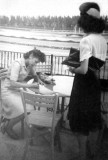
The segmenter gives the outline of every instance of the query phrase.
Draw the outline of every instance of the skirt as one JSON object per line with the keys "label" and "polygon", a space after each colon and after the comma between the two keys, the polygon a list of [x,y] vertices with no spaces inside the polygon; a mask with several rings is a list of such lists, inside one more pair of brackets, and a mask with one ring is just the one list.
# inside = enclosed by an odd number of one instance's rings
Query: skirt
{"label": "skirt", "polygon": [[73,132],[78,132],[85,135],[88,135],[90,131],[93,131],[97,129],[101,128],[102,123],[101,114],[101,91],[100,86],[98,80],[95,75],[94,72],[90,71],[87,71],[89,72],[85,75],[77,74],[75,76],[72,90],[69,105],[69,111],[68,116],[70,127]]}

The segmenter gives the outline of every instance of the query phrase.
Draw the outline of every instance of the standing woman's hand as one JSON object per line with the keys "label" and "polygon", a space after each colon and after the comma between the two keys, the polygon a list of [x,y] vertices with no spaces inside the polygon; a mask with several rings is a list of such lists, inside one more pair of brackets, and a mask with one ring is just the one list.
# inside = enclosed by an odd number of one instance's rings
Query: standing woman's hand
{"label": "standing woman's hand", "polygon": [[8,71],[7,69],[1,69],[0,67],[0,80],[1,80],[7,77]]}
{"label": "standing woman's hand", "polygon": [[75,71],[75,67],[69,67],[69,71],[72,73],[76,72]]}

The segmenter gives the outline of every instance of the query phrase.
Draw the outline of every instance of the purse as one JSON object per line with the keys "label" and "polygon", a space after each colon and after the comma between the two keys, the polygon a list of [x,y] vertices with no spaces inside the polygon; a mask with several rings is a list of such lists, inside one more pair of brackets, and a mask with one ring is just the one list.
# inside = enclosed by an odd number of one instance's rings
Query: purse
{"label": "purse", "polygon": [[103,103],[101,103],[101,112],[104,116],[104,114],[108,114],[108,111],[104,108],[105,96],[105,92],[108,92],[108,79],[99,79],[100,87],[102,92],[104,92],[103,101]]}
{"label": "purse", "polygon": [[99,79],[100,87],[101,87],[101,91],[108,92],[108,79]]}
{"label": "purse", "polygon": [[78,49],[74,48],[71,48],[69,54],[69,56],[61,63],[64,65],[66,65],[77,68],[78,67],[80,66],[79,56],[79,52],[80,53]]}
{"label": "purse", "polygon": [[[77,68],[78,67],[80,66],[80,57],[79,59],[80,51],[78,49],[72,48],[71,47],[69,54],[69,56],[61,63],[64,65],[66,65]],[[103,65],[105,62],[101,60],[100,59],[93,56],[92,55],[89,59],[89,65],[88,66],[90,70],[95,71],[99,70]]]}

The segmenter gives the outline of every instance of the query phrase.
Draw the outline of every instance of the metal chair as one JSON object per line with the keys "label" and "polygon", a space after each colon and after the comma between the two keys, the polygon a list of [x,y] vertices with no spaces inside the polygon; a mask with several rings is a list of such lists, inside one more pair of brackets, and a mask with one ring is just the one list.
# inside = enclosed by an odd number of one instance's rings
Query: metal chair
{"label": "metal chair", "polygon": [[[39,129],[39,127],[43,127],[47,129],[45,132],[45,130],[39,135],[43,136],[47,134],[49,131],[51,138],[50,142],[51,144],[51,154],[52,160],[54,160],[54,147],[55,143],[54,142],[59,145],[58,146],[58,147],[61,152],[61,147],[60,136],[59,132],[60,126],[61,114],[57,114],[58,96],[57,94],[44,95],[40,94],[33,94],[23,90],[21,90],[21,95],[24,108],[25,120],[26,136],[26,143],[23,156],[23,160],[26,159],[26,155],[28,148],[28,146],[32,144],[33,146],[33,137],[35,129]],[[30,111],[28,115],[27,106],[27,104],[30,104],[34,106],[34,110]]]}

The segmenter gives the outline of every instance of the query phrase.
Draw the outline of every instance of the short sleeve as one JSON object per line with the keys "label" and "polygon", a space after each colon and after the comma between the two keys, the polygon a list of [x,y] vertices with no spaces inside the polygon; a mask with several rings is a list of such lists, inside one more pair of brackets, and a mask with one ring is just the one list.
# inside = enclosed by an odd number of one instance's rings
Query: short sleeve
{"label": "short sleeve", "polygon": [[80,42],[80,61],[82,61],[86,59],[88,59],[92,56],[91,47],[90,43],[87,38],[83,38]]}
{"label": "short sleeve", "polygon": [[17,81],[19,76],[20,68],[20,63],[16,61],[15,61],[11,67],[10,80],[12,80]]}

